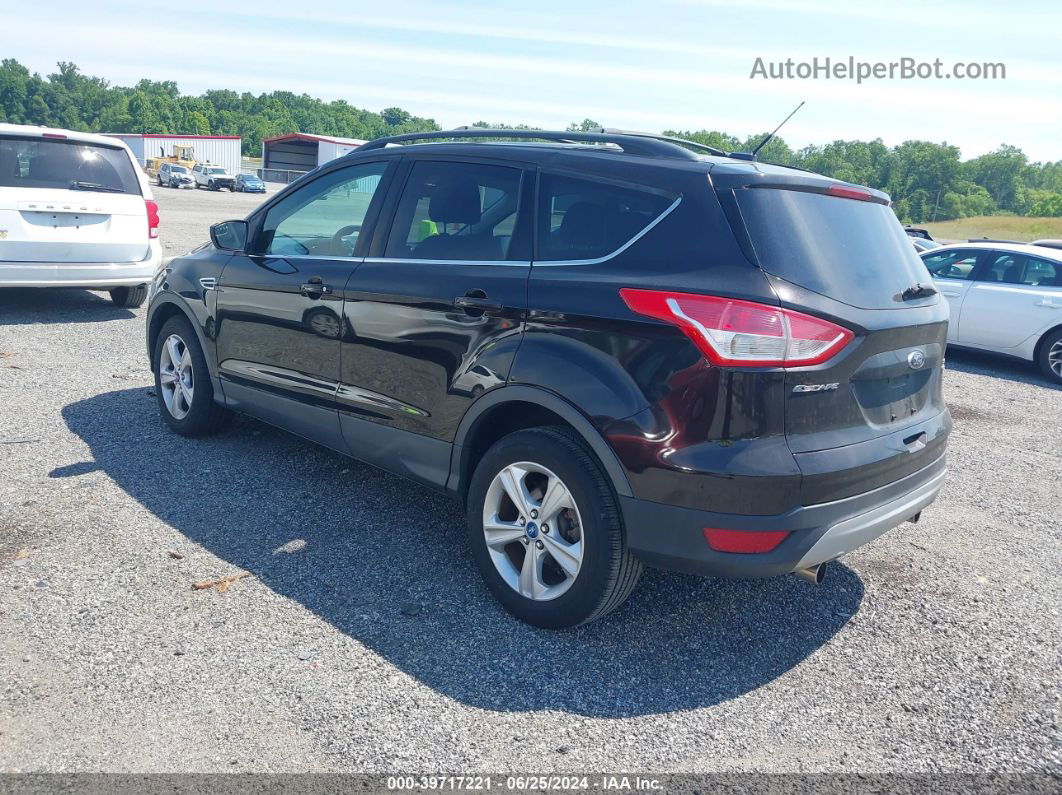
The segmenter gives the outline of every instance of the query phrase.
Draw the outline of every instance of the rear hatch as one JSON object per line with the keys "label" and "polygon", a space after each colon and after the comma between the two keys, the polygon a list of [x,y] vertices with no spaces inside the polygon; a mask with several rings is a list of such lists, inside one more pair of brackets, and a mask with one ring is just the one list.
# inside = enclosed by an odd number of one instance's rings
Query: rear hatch
{"label": "rear hatch", "polygon": [[802,490],[805,504],[816,504],[871,490],[924,468],[941,455],[950,425],[941,390],[948,307],[932,289],[932,281],[883,194],[790,170],[757,166],[713,170],[712,178],[745,251],[765,272],[783,306],[824,318],[852,330],[856,337],[838,354],[821,365],[787,370],[785,381],[785,433],[804,476]]}
{"label": "rear hatch", "polygon": [[0,244],[0,268],[3,262],[98,263],[142,261],[149,253],[148,213],[133,163],[125,149],[61,138],[1,136],[0,141],[0,230],[5,231]]}

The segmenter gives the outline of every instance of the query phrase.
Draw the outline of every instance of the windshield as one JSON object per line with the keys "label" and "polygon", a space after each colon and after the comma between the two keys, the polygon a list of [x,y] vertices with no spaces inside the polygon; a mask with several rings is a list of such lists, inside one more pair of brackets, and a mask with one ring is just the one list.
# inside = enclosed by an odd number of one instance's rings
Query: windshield
{"label": "windshield", "polygon": [[222,174],[226,171],[222,168],[206,168],[203,173],[212,174]]}
{"label": "windshield", "polygon": [[131,161],[125,150],[116,147],[59,139],[0,137],[0,187],[11,187],[94,190],[140,195],[140,187]]}
{"label": "windshield", "polygon": [[187,169],[182,166],[171,166],[170,170],[174,173],[188,173]]}
{"label": "windshield", "polygon": [[805,288],[857,307],[873,309],[896,308],[902,301],[901,292],[917,284],[931,284],[931,278],[892,210],[886,205],[797,190],[765,188],[752,188],[734,191],[760,267],[767,272]]}

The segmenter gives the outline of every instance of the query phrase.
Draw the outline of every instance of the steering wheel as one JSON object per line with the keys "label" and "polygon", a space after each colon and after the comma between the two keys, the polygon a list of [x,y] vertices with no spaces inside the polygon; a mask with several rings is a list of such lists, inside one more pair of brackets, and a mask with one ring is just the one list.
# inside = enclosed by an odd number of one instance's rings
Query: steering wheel
{"label": "steering wheel", "polygon": [[332,242],[332,248],[333,252],[342,250],[344,256],[350,256],[353,252],[353,248],[343,239],[347,236],[356,232],[360,232],[360,225],[348,225],[342,227],[333,235]]}

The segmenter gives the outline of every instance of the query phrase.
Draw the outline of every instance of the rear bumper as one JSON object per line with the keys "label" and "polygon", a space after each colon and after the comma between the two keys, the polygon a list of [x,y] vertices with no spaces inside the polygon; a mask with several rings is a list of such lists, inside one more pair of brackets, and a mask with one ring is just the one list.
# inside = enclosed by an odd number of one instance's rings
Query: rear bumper
{"label": "rear bumper", "polygon": [[[627,540],[632,553],[650,565],[704,575],[732,578],[770,577],[836,559],[913,517],[934,500],[944,481],[946,472],[945,456],[941,455],[937,460],[915,473],[869,492],[822,504],[800,507],[776,516],[756,516],[714,513],[624,497],[619,498],[627,530]],[[789,530],[789,536],[772,552],[759,554],[740,554],[717,552],[709,547],[703,535],[704,527],[754,531]]]}
{"label": "rear bumper", "polygon": [[148,257],[138,262],[82,263],[71,262],[67,263],[8,262],[0,261],[0,287],[71,287],[107,289],[144,284],[150,281],[161,260],[161,248],[157,241],[152,241]]}

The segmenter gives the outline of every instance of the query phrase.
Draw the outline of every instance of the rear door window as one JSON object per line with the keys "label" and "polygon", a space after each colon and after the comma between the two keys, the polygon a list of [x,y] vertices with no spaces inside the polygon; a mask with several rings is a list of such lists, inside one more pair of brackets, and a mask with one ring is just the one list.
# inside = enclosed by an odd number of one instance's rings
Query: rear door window
{"label": "rear door window", "polygon": [[526,251],[522,257],[517,249],[527,246],[512,246],[513,234],[520,208],[519,203],[522,169],[498,165],[464,162],[414,161],[396,210],[385,253],[388,258],[442,261],[470,261],[477,262],[527,260]]}
{"label": "rear door window", "polygon": [[1026,257],[1026,267],[1021,283],[1032,286],[1043,286],[1062,287],[1062,263],[1050,261],[1035,257]]}
{"label": "rear door window", "polygon": [[953,250],[924,256],[923,260],[928,270],[933,277],[961,280],[967,280],[971,278],[977,263],[979,252],[968,250]]}
{"label": "rear door window", "polygon": [[854,306],[871,309],[894,308],[902,304],[901,294],[906,288],[929,282],[929,275],[892,210],[884,204],[838,197],[802,190],[771,188],[747,188],[734,191],[756,258],[765,271],[802,287]]}
{"label": "rear door window", "polygon": [[615,253],[640,234],[673,204],[676,197],[602,181],[542,173],[540,177],[537,240],[537,261],[572,261],[598,259]]}
{"label": "rear door window", "polygon": [[121,148],[62,139],[27,137],[0,137],[0,187],[77,190],[141,195],[140,186],[133,164],[126,151]]}

